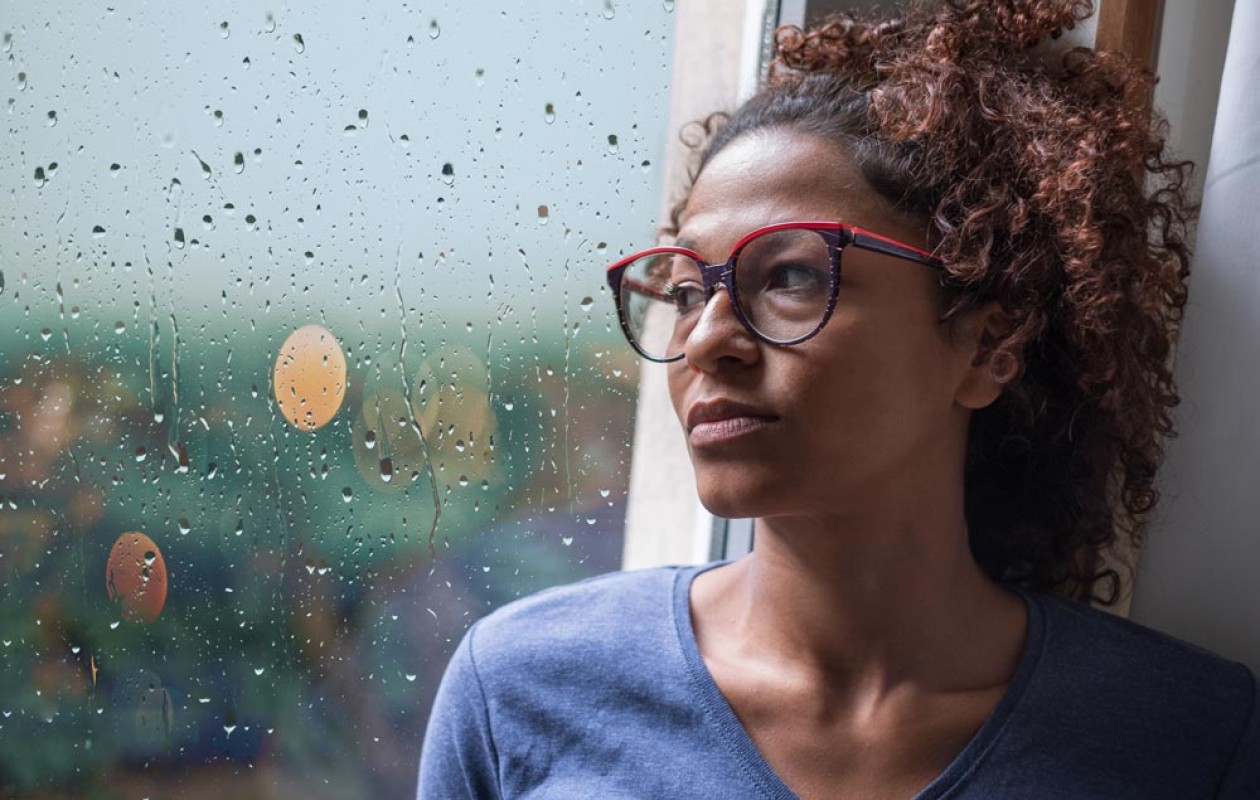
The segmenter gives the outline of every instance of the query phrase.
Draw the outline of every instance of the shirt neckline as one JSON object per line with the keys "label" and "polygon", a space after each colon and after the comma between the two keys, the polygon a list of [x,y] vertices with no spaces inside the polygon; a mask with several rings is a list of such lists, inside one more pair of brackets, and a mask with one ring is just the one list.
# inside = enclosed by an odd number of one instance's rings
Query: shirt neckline
{"label": "shirt neckline", "polygon": [[[761,754],[715,682],[699,651],[690,612],[690,590],[695,577],[708,570],[725,565],[730,561],[719,561],[708,564],[681,568],[674,575],[672,608],[675,627],[688,672],[702,707],[719,735],[733,752],[746,777],[773,800],[801,800],[783,781]],[[1003,696],[980,728],[959,754],[933,781],[910,800],[938,800],[962,783],[978,766],[997,743],[1023,697],[1040,663],[1044,647],[1044,613],[1039,596],[1014,586],[1006,586],[1024,601],[1027,611],[1027,630],[1019,663]]]}

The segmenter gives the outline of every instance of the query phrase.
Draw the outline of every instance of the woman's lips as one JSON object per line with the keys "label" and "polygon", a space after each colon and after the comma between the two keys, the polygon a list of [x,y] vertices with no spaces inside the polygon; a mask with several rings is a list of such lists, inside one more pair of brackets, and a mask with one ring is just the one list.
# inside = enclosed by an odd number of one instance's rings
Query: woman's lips
{"label": "woman's lips", "polygon": [[766,416],[742,415],[700,422],[692,426],[688,434],[689,444],[694,448],[710,447],[726,443],[749,435],[767,428],[775,422],[775,418]]}

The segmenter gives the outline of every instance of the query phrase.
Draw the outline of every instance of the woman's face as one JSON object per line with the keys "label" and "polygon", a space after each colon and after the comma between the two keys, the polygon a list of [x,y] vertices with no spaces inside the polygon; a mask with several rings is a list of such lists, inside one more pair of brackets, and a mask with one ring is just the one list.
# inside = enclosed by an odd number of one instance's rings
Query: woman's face
{"label": "woman's face", "polygon": [[[925,265],[850,247],[843,252],[841,289],[833,317],[815,338],[791,347],[761,343],[740,325],[722,289],[710,300],[685,344],[685,358],[668,366],[671,398],[685,430],[702,502],[716,515],[740,517],[861,512],[859,504],[893,496],[912,503],[926,481],[959,480],[969,414],[960,393],[974,367],[974,336],[950,335],[940,323],[940,274]],[[739,237],[764,225],[789,221],[842,221],[921,248],[927,248],[925,228],[891,212],[842,151],[817,137],[777,130],[755,132],[733,141],[709,161],[689,197],[677,240],[714,263],[725,261]]]}

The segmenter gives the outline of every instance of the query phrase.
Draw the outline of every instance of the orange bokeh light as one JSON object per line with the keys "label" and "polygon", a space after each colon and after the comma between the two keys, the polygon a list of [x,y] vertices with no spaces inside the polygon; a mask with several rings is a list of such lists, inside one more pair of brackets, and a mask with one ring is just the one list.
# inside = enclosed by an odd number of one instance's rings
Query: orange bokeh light
{"label": "orange bokeh light", "polygon": [[277,357],[273,379],[275,398],[286,421],[299,430],[313,431],[327,424],[337,413],[345,396],[347,367],[345,358],[340,345],[331,332],[321,326],[312,324],[298,329],[286,339]]}
{"label": "orange bokeh light", "polygon": [[157,619],[163,609],[167,595],[168,575],[164,559],[156,543],[144,533],[128,532],[118,537],[111,550],[107,565],[106,586],[110,599],[121,606],[123,620],[149,623]]}

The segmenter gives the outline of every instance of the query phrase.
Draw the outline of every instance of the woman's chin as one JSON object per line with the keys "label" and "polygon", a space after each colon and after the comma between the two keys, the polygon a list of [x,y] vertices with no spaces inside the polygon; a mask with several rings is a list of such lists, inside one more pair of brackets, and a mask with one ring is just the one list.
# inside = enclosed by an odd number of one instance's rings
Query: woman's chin
{"label": "woman's chin", "polygon": [[753,488],[728,485],[707,489],[701,483],[698,487],[698,496],[703,507],[713,515],[729,519],[755,518],[767,514],[767,508],[762,491]]}

